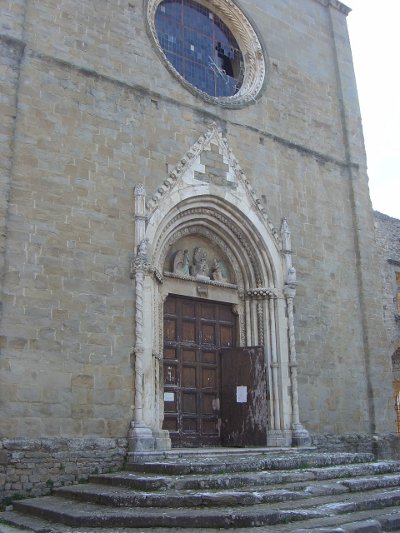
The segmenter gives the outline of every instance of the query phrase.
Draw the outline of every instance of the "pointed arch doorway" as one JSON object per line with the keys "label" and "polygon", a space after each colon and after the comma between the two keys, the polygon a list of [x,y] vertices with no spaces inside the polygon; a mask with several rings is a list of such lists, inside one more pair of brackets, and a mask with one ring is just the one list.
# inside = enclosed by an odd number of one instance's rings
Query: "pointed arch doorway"
{"label": "pointed arch doorway", "polygon": [[[135,257],[132,263],[132,276],[135,280],[135,327],[136,343],[134,347],[135,394],[135,414],[129,435],[131,452],[168,449],[172,439],[187,445],[201,445],[208,415],[215,427],[217,418],[205,408],[195,412],[194,405],[198,406],[203,394],[202,377],[180,377],[181,382],[169,383],[168,366],[182,369],[192,367],[175,353],[172,366],[167,364],[167,381],[164,375],[164,344],[169,342],[182,352],[185,347],[180,342],[183,331],[172,335],[164,321],[164,309],[166,318],[173,319],[173,314],[169,309],[172,296],[204,301],[210,306],[217,302],[229,307],[235,314],[235,343],[245,361],[244,368],[252,368],[249,357],[256,352],[251,347],[261,347],[257,352],[263,360],[265,380],[263,387],[270,392],[262,410],[266,425],[263,431],[267,444],[271,446],[298,444],[309,436],[299,421],[296,354],[294,336],[293,302],[296,281],[291,256],[290,234],[284,222],[280,232],[275,229],[261,206],[220,131],[214,127],[191,148],[152,198],[147,201],[144,186],[135,187]],[[241,375],[239,362],[224,358],[224,348],[216,343],[215,350],[221,349],[221,366],[225,360],[237,373],[230,376],[230,386]],[[245,396],[245,383],[237,383],[233,390],[235,403],[240,404]],[[172,411],[168,403],[178,401],[177,397],[172,399],[173,387],[179,387],[180,410]],[[191,339],[193,350],[202,352],[202,338],[195,333]],[[209,364],[195,356],[199,374]],[[217,386],[207,400],[209,406],[218,399]],[[199,324],[208,318],[194,314],[188,320]],[[191,381],[195,380],[196,390],[190,398]],[[188,435],[179,438],[187,430],[193,432],[192,444]],[[229,430],[236,433],[242,429],[233,427]],[[222,370],[217,369],[215,375],[223,376]],[[174,321],[184,320],[176,314]],[[212,169],[218,161],[218,171]],[[225,384],[222,376],[221,390]]]}

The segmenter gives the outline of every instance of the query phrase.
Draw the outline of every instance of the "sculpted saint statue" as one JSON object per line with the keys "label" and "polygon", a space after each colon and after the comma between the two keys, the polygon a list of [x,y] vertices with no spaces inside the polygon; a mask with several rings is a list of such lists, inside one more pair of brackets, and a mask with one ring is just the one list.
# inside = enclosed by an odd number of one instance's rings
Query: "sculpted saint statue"
{"label": "sculpted saint statue", "polygon": [[209,272],[210,271],[209,266],[207,262],[207,252],[200,247],[196,247],[194,251],[193,258],[193,265],[191,271],[192,276],[201,278],[210,279]]}
{"label": "sculpted saint statue", "polygon": [[190,263],[188,250],[178,250],[175,255],[174,257],[173,266],[173,271],[174,273],[188,276],[190,275],[189,266]]}

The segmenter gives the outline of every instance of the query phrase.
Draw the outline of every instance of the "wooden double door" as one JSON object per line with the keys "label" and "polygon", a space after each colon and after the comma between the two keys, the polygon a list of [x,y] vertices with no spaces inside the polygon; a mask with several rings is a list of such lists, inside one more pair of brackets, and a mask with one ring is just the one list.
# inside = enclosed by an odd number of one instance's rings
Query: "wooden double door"
{"label": "wooden double door", "polygon": [[169,430],[173,447],[232,446],[265,445],[266,441],[267,415],[267,387],[264,360],[264,351],[262,347],[244,348],[236,348],[236,318],[230,304],[193,299],[169,295],[165,303],[164,310],[164,420],[163,429]]}

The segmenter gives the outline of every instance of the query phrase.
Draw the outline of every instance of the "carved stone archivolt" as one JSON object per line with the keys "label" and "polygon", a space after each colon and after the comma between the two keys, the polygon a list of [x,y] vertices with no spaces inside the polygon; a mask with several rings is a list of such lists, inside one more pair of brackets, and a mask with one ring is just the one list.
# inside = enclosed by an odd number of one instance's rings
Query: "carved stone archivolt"
{"label": "carved stone archivolt", "polygon": [[[169,177],[160,188],[157,197],[144,206],[145,190],[139,186],[135,189],[135,226],[134,257],[132,261],[132,276],[135,280],[136,298],[135,390],[134,446],[138,447],[145,423],[157,436],[161,430],[163,402],[158,376],[161,367],[156,355],[163,351],[163,301],[172,291],[187,296],[228,302],[235,305],[241,346],[263,345],[269,374],[271,398],[269,410],[270,422],[269,445],[277,446],[290,443],[291,436],[299,442],[307,436],[300,422],[299,411],[294,320],[294,303],[297,281],[296,271],[292,263],[291,233],[287,221],[283,220],[279,232],[273,227],[238,166],[235,167],[234,176],[238,184],[237,190],[198,182],[188,160],[184,157],[179,165],[179,175]],[[207,134],[208,142],[222,142],[220,135],[215,128]],[[228,153],[227,147],[219,144],[224,160],[234,164],[234,157]],[[196,147],[191,158],[198,157],[204,145]],[[150,386],[142,386],[148,379],[154,379]]]}
{"label": "carved stone archivolt", "polygon": [[155,13],[162,0],[147,0],[147,26],[150,36],[153,40],[159,54],[163,59],[167,67],[180,82],[192,92],[210,103],[232,108],[241,107],[255,101],[264,86],[266,75],[266,66],[263,49],[257,34],[247,18],[238,6],[232,0],[199,0],[208,8],[222,19],[232,32],[242,52],[244,63],[244,78],[240,89],[235,95],[227,97],[213,97],[196,88],[186,81],[167,59],[159,42],[155,26]]}
{"label": "carved stone archivolt", "polygon": [[[245,254],[246,259],[251,266],[255,280],[256,286],[262,286],[262,281],[261,266],[253,249],[241,228],[231,220],[215,209],[199,207],[183,210],[170,220],[161,233],[155,245],[156,250],[164,249],[164,253],[159,254],[161,258],[165,257],[166,251],[173,242],[185,235],[194,234],[206,235],[211,240],[218,243],[223,251],[230,259],[232,263],[238,265],[238,262],[232,250],[216,233],[211,227],[217,222],[219,227],[224,227],[227,234],[232,234],[231,238],[232,242],[239,243],[241,252]],[[197,220],[200,216],[205,221],[209,220],[211,229],[197,226],[192,227],[190,220]],[[183,228],[175,231],[172,236],[167,237],[173,227],[178,226]],[[239,278],[241,277],[239,265],[234,272]]]}
{"label": "carved stone archivolt", "polygon": [[198,160],[202,151],[209,149],[211,144],[217,145],[220,152],[229,166],[237,183],[241,183],[246,191],[255,212],[259,215],[261,222],[267,226],[278,248],[282,249],[281,233],[276,229],[265,208],[262,201],[255,192],[228,143],[222,132],[214,122],[210,124],[210,129],[199,138],[186,153],[170,172],[168,176],[158,188],[152,197],[148,200],[146,205],[149,215],[155,211],[164,195],[170,192],[174,187],[179,179],[190,171]]}

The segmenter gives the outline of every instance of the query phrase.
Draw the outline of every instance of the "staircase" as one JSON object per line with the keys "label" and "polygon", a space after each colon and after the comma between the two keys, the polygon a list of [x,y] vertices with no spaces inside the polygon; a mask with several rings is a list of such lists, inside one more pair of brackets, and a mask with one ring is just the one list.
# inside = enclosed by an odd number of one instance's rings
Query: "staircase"
{"label": "staircase", "polygon": [[237,531],[288,532],[313,531],[400,531],[400,462],[392,461],[376,462],[371,454],[318,453],[313,450],[229,449],[199,451],[178,450],[159,455],[150,456],[146,462],[129,465],[126,471],[116,473],[91,476],[88,483],[54,489],[53,495],[15,502],[13,510],[0,514],[0,521],[30,531],[55,532],[78,531],[142,531],[147,528],[152,531],[173,531],[183,528],[192,532],[206,528],[215,529],[233,529]]}

